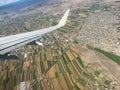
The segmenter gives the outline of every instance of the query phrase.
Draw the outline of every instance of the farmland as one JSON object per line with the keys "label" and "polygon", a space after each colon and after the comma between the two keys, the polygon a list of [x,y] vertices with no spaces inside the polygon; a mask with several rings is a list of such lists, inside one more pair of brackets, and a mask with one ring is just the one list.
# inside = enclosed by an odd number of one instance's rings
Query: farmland
{"label": "farmland", "polygon": [[[55,50],[57,49],[54,50],[47,47],[40,47],[36,49],[31,53],[32,55],[24,61],[25,60],[18,61],[16,65],[14,61],[13,62],[9,62],[5,61],[3,63],[7,66],[1,66],[1,70],[3,69],[5,69],[1,72],[0,77],[2,77],[0,81],[2,89],[5,90],[9,88],[9,89],[13,90],[13,86],[15,86],[21,82],[25,81],[29,81],[33,82],[35,79],[40,78],[38,79],[43,78],[39,81],[43,88],[47,88],[48,89],[50,87],[55,89],[53,90],[56,90],[58,86],[62,89],[64,89],[68,90],[71,88],[84,88],[85,84],[77,80],[83,71],[84,67],[84,65],[80,58],[80,57],[77,50],[76,51],[74,47],[69,48],[71,47],[66,48],[65,50],[61,47],[62,45],[63,44],[59,43],[60,46],[56,46],[60,49]],[[49,87],[45,86],[50,82],[47,82],[45,80],[46,77],[51,83]],[[39,88],[38,86],[34,86],[33,88]],[[73,55],[72,57],[68,54],[72,54]],[[37,51],[37,49],[40,49],[40,51]],[[81,77],[80,81],[82,79]],[[61,82],[62,80],[62,84]],[[85,83],[85,80],[84,81]]]}

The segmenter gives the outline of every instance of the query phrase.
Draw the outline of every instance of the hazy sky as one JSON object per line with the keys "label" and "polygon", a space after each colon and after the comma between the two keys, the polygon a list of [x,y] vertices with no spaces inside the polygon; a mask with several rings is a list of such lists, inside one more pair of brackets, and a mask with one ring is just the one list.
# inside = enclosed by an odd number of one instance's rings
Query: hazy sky
{"label": "hazy sky", "polygon": [[2,6],[8,4],[19,1],[20,0],[0,0],[0,6]]}

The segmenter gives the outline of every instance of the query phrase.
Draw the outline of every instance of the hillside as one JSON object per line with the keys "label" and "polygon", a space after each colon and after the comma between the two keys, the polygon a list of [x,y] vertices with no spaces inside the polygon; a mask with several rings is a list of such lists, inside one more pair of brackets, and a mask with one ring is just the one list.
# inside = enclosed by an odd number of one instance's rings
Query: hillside
{"label": "hillside", "polygon": [[48,12],[49,13],[54,13],[54,14],[59,12],[60,14],[62,10],[63,11],[68,8],[74,9],[77,8],[84,8],[89,4],[94,3],[92,2],[97,2],[100,0],[74,0],[76,1],[72,0],[27,0],[23,2],[19,2],[12,4],[6,6],[0,7],[0,21],[8,19],[11,19],[16,18],[22,16],[26,16],[32,14],[32,15],[38,13],[42,12],[44,13]]}

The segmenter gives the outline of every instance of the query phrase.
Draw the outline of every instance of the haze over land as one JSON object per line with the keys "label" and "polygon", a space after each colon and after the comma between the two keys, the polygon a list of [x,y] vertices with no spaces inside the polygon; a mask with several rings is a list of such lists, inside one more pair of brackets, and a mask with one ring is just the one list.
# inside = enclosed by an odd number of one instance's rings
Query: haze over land
{"label": "haze over land", "polygon": [[120,90],[120,56],[113,55],[115,54],[120,55],[120,21],[119,23],[120,17],[120,0],[26,0],[28,1],[18,2],[1,7],[0,8],[0,33],[1,37],[4,36],[11,35],[24,32],[27,32],[55,25],[58,23],[64,13],[65,10],[69,8],[71,9],[70,14],[67,21],[67,24],[63,27],[53,32],[43,35],[41,42],[43,43],[43,46],[35,46],[27,45],[16,50],[11,53],[17,54],[21,58],[17,61],[12,61],[5,60],[0,62],[0,90],[7,90],[11,88],[11,90],[19,90],[23,85],[28,90],[31,88],[34,90],[59,90],[76,90],[108,90],[112,89],[116,90]]}
{"label": "haze over land", "polygon": [[20,0],[1,0],[0,2],[0,6],[2,6],[13,3],[18,1]]}

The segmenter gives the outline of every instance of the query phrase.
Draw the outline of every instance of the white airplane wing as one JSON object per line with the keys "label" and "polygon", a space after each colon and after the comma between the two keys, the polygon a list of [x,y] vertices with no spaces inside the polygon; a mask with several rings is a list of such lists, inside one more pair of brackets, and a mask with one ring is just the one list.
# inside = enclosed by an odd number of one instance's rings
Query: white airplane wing
{"label": "white airplane wing", "polygon": [[70,10],[67,10],[62,18],[58,24],[54,26],[47,28],[38,30],[25,33],[24,33],[13,35],[2,37],[0,39],[0,55],[4,55],[14,50],[15,49],[25,45],[38,39],[41,38],[42,35],[55,30],[65,25],[68,15]]}

